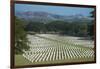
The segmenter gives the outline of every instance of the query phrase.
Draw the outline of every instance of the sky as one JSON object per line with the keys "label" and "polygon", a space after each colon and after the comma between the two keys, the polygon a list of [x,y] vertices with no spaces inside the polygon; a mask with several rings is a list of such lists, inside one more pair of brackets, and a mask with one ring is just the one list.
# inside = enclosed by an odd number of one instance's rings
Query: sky
{"label": "sky", "polygon": [[94,10],[94,8],[84,8],[80,7],[82,8],[78,7],[73,7],[61,6],[57,6],[43,5],[37,5],[33,4],[35,5],[31,4],[15,4],[15,13],[18,12],[25,12],[30,11],[34,12],[37,11],[46,12],[54,14],[64,15],[68,16],[73,15],[77,15],[90,16],[90,12]]}

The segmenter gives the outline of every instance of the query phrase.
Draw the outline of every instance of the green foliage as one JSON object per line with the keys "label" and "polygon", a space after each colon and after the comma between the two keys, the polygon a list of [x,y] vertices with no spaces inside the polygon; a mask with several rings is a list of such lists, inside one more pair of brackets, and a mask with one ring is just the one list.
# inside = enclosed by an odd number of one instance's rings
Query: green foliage
{"label": "green foliage", "polygon": [[61,21],[53,21],[51,22],[47,24],[46,24],[48,31],[60,32],[64,31],[66,23],[67,22]]}
{"label": "green foliage", "polygon": [[45,24],[41,22],[42,23],[38,22],[29,22],[26,26],[26,30],[28,31],[32,31],[36,33],[42,33],[40,32],[45,33],[53,33],[57,34],[58,33],[62,35],[69,35],[76,36],[87,37],[93,35],[93,26],[92,28],[93,23],[92,22],[88,22],[84,21],[85,22],[77,21],[78,20],[70,22],[57,20],[56,21],[52,21],[48,23],[45,23]]}
{"label": "green foliage", "polygon": [[28,44],[29,42],[26,36],[27,36],[26,31],[25,33],[24,26],[23,21],[22,21],[16,17],[15,18],[15,53],[18,54],[22,54],[23,52],[23,50],[28,50],[29,48]]}
{"label": "green foliage", "polygon": [[46,30],[43,28],[45,28],[44,24],[39,22],[29,22],[26,26],[25,30],[28,31],[40,32]]}

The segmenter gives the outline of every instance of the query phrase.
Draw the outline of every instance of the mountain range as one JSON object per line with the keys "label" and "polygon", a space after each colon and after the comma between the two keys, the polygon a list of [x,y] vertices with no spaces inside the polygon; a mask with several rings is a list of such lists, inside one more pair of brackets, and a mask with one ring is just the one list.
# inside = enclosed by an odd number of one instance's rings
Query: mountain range
{"label": "mountain range", "polygon": [[92,20],[93,20],[93,18],[87,17],[80,14],[72,15],[68,16],[64,15],[54,14],[46,12],[38,11],[33,12],[31,11],[27,11],[25,12],[16,12],[15,15],[16,16],[27,21],[33,21],[47,23],[53,21],[59,20],[60,21],[64,21],[71,22],[76,21],[85,22],[89,21],[88,22]]}

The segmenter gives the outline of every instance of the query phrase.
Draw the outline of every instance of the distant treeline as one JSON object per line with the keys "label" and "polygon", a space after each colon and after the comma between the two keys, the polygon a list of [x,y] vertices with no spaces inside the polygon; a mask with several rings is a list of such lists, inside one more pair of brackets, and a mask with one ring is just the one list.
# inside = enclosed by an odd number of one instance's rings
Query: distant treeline
{"label": "distant treeline", "polygon": [[71,22],[70,24],[70,22],[58,21],[53,21],[49,23],[34,22],[31,22],[27,23],[26,27],[25,25],[25,30],[27,31],[31,31],[35,33],[51,33],[65,35],[79,36],[82,37],[89,37],[89,36],[93,37],[94,33],[94,26],[92,21],[90,22],[81,22],[80,24],[80,21],[75,22]]}

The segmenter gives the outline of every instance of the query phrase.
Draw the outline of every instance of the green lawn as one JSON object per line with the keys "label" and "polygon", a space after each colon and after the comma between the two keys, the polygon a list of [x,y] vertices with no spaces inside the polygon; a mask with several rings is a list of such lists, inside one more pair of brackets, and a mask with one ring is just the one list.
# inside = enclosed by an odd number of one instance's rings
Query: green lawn
{"label": "green lawn", "polygon": [[26,59],[21,55],[15,55],[15,66],[20,66],[27,65],[31,65],[44,64],[51,64],[64,63],[72,63],[83,62],[94,61],[94,58],[88,57],[90,58],[81,58],[71,59],[63,60],[59,60],[55,61],[57,60],[53,61],[49,61],[37,62],[33,62],[33,63]]}
{"label": "green lawn", "polygon": [[15,65],[18,66],[27,65],[32,64],[29,60],[25,59],[22,55],[15,55]]}

